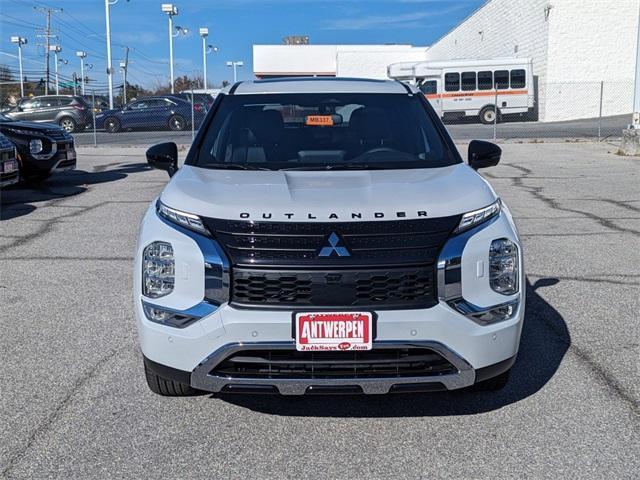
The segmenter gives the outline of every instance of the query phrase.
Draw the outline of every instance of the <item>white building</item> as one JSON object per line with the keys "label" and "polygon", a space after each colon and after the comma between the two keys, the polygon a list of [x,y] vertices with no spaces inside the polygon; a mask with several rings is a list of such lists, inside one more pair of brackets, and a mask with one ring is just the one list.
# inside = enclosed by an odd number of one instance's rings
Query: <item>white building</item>
{"label": "white building", "polygon": [[640,0],[489,0],[459,25],[430,47],[426,54],[428,60],[493,58],[498,57],[532,57],[538,85],[538,104],[540,119],[548,121],[595,117],[599,115],[601,82],[604,82],[603,97],[603,115],[631,114],[633,104],[633,87],[637,42]]}
{"label": "white building", "polygon": [[386,78],[387,66],[392,63],[430,60],[485,59],[501,57],[533,58],[538,115],[540,120],[551,121],[598,117],[602,99],[602,115],[631,114],[633,107],[633,84],[639,23],[640,0],[487,0],[479,9],[430,47],[415,47],[408,45],[254,45],[254,74],[259,77],[298,75],[352,76],[370,78]]}
{"label": "white building", "polygon": [[421,61],[425,60],[428,47],[416,47],[409,45],[253,45],[253,71],[256,77],[261,78],[288,76],[326,76],[357,77],[379,79],[387,79],[387,66],[392,63],[404,61]]}

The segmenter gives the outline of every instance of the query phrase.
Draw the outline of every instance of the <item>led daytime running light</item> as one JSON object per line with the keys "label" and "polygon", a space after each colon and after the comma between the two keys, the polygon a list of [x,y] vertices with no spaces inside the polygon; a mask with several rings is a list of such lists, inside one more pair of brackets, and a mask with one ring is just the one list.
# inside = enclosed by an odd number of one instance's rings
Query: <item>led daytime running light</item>
{"label": "led daytime running light", "polygon": [[199,216],[177,210],[166,206],[162,202],[158,201],[157,206],[157,213],[171,222],[203,234],[208,234],[207,230]]}
{"label": "led daytime running light", "polygon": [[482,223],[499,214],[501,209],[501,202],[499,199],[491,205],[480,209],[463,214],[461,221],[455,231],[456,234],[474,227]]}

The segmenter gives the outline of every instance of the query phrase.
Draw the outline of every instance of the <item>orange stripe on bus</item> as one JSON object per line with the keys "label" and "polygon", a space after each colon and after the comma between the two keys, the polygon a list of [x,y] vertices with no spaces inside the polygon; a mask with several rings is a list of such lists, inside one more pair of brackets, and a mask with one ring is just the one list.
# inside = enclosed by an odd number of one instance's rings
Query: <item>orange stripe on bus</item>
{"label": "orange stripe on bus", "polygon": [[[483,91],[485,92],[467,93],[456,92],[454,93],[428,94],[424,95],[429,99],[449,98],[464,97],[479,97],[488,96],[495,97],[496,94],[495,91]],[[529,94],[529,90],[502,90],[497,93],[498,96],[511,95],[518,95]]]}

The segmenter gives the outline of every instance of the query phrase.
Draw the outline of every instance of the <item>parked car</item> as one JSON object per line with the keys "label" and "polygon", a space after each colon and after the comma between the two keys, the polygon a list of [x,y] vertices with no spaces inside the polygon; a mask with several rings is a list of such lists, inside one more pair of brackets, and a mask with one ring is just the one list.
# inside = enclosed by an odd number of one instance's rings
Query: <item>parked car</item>
{"label": "parked car", "polygon": [[499,390],[506,385],[518,351],[525,310],[525,281],[521,241],[509,210],[477,169],[498,165],[502,149],[488,142],[471,141],[466,165],[437,113],[417,88],[399,82],[350,79],[281,79],[238,83],[220,93],[216,112],[208,115],[180,169],[176,143],[162,143],[147,150],[148,164],[167,171],[172,178],[142,219],[133,272],[134,306],[148,387],[161,395],[189,395],[197,391],[298,394],[355,393],[371,394],[462,389]]}
{"label": "parked car", "polygon": [[21,177],[28,181],[43,181],[54,173],[71,170],[76,167],[76,154],[73,137],[64,129],[55,125],[21,121],[15,120],[3,114],[0,114],[0,132],[11,140],[17,149],[17,158]]}
{"label": "parked car", "polygon": [[[104,96],[98,96],[84,95],[83,97],[86,102],[91,109],[97,114],[109,109],[109,99]],[[118,108],[120,105],[114,105],[114,108]]]}
{"label": "parked car", "polygon": [[183,93],[172,94],[172,96],[180,98],[189,102],[191,102],[193,97],[194,103],[198,103],[204,105],[208,111],[214,101],[214,97],[208,93],[201,93],[181,92]]}
{"label": "parked car", "polygon": [[16,157],[16,149],[15,147],[8,138],[1,134],[0,135],[0,189],[16,183],[19,181],[19,172],[18,163]]}
{"label": "parked car", "polygon": [[92,123],[92,117],[91,108],[81,96],[63,95],[46,95],[20,99],[15,107],[5,113],[10,119],[28,121],[39,123],[53,123],[58,125],[69,133],[83,130]]}
{"label": "parked car", "polygon": [[[96,116],[97,126],[111,133],[129,129],[169,129],[175,131],[181,131],[191,127],[192,109],[191,103],[174,96],[155,96],[138,99],[129,103],[122,108],[104,111]],[[206,114],[205,109],[199,104],[195,104],[193,115],[196,128],[200,125]]]}

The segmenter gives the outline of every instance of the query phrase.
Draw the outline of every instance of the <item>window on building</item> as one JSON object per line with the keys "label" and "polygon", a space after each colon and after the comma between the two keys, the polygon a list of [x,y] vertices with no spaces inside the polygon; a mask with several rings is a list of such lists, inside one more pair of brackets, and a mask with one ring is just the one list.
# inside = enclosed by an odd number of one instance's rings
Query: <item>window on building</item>
{"label": "window on building", "polygon": [[476,90],[476,72],[463,72],[461,75],[461,85],[463,91],[469,91]]}
{"label": "window on building", "polygon": [[524,88],[526,85],[526,73],[524,69],[520,69],[516,70],[511,70],[511,88]]}
{"label": "window on building", "polygon": [[435,80],[431,80],[425,82],[419,87],[421,92],[425,94],[426,95],[432,94],[436,94],[437,92],[437,83]]}
{"label": "window on building", "polygon": [[509,89],[509,70],[500,70],[495,72],[494,77],[495,84],[497,89]]}
{"label": "window on building", "polygon": [[460,73],[446,73],[445,76],[445,91],[460,91]]}
{"label": "window on building", "polygon": [[493,71],[480,71],[477,76],[478,86],[478,90],[489,90],[493,89]]}

